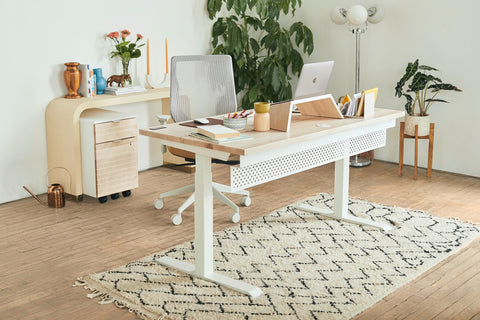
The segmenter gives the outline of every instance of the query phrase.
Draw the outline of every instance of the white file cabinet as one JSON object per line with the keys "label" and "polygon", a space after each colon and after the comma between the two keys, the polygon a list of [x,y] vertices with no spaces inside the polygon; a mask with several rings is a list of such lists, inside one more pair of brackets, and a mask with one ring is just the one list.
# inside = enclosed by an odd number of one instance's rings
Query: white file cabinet
{"label": "white file cabinet", "polygon": [[90,109],[84,111],[80,118],[82,165],[83,194],[98,198],[101,203],[106,202],[109,194],[112,199],[118,199],[120,191],[124,197],[130,196],[131,190],[138,187],[137,125],[136,116],[123,113],[100,109]]}

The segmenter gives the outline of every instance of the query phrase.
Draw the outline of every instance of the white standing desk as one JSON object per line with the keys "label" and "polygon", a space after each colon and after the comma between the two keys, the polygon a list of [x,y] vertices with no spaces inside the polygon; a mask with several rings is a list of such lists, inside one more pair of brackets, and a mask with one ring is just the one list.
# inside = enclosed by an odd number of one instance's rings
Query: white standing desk
{"label": "white standing desk", "polygon": [[331,119],[297,115],[293,115],[289,132],[272,131],[262,132],[253,132],[253,119],[249,119],[247,126],[243,133],[252,137],[251,139],[219,144],[213,143],[195,138],[188,134],[196,129],[176,124],[170,124],[163,130],[140,130],[140,134],[160,139],[163,144],[196,153],[195,194],[195,264],[191,265],[179,260],[164,256],[156,260],[161,264],[172,267],[192,275],[215,282],[255,298],[262,294],[261,288],[215,273],[213,267],[213,203],[211,159],[227,160],[231,154],[240,156],[240,165],[231,168],[231,188],[242,189],[270,181],[335,161],[334,212],[312,207],[301,207],[305,210],[354,223],[373,226],[389,231],[392,226],[352,216],[348,212],[349,157],[353,155],[386,145],[386,129],[395,126],[396,118],[404,117],[404,112],[377,108],[373,117],[367,119],[361,118]]}

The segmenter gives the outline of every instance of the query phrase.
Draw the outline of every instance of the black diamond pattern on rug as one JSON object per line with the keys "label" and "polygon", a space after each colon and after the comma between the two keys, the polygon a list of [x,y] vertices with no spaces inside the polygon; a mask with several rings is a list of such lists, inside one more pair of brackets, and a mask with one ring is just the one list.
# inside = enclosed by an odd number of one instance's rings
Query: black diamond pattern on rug
{"label": "black diamond pattern on rug", "polygon": [[478,236],[480,230],[474,225],[454,220],[439,218],[424,212],[380,205],[350,198],[349,210],[354,215],[393,225],[393,231],[386,232],[372,227],[356,225],[319,216],[293,208],[300,203],[333,208],[333,196],[323,193],[314,197],[280,209],[263,217],[230,228],[214,234],[214,265],[216,272],[241,280],[261,288],[264,294],[254,299],[213,283],[202,280],[160,265],[154,260],[164,255],[194,264],[194,249],[192,241],[114,269],[78,279],[80,283],[93,291],[90,297],[101,297],[101,303],[115,302],[136,312],[143,318],[154,319],[347,319],[359,313],[430,268]]}

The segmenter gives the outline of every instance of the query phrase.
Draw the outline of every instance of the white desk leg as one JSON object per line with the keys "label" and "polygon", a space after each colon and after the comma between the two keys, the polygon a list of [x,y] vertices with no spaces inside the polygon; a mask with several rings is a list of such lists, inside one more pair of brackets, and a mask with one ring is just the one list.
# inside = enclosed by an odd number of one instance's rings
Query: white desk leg
{"label": "white desk leg", "polygon": [[212,182],[211,159],[207,157],[196,155],[196,161],[195,184],[195,240],[194,244],[195,252],[195,274],[200,277],[205,277],[213,273],[213,199]]}
{"label": "white desk leg", "polygon": [[306,205],[298,206],[299,209],[317,214],[321,214],[322,215],[356,224],[373,226],[384,230],[385,231],[392,230],[392,228],[389,224],[380,223],[367,219],[356,217],[348,213],[348,201],[349,179],[349,156],[348,158],[340,159],[335,162],[335,175],[334,198],[334,212],[328,209],[317,208],[317,207]]}
{"label": "white desk leg", "polygon": [[195,266],[176,259],[164,256],[156,260],[161,264],[181,271],[203,279],[211,281],[242,293],[247,294],[255,298],[259,296],[263,293],[260,288],[213,272],[213,196],[212,185],[211,158],[196,154],[196,161],[195,186],[195,239],[194,243],[195,253]]}

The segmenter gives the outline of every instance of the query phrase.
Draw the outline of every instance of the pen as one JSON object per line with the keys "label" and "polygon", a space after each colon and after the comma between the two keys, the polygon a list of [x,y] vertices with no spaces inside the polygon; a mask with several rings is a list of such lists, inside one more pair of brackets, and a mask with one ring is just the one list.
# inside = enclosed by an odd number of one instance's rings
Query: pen
{"label": "pen", "polygon": [[233,118],[235,118],[237,114],[237,112],[235,112],[232,117]]}

